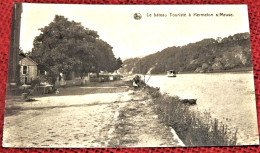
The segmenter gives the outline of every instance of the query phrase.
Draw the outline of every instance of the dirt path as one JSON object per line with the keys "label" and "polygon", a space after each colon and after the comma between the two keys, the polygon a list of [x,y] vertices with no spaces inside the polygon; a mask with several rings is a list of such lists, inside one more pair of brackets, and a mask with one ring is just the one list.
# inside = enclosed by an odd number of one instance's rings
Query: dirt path
{"label": "dirt path", "polygon": [[102,86],[95,85],[95,87],[76,87],[61,89],[60,95],[56,95],[34,98],[38,101],[32,102],[22,102],[13,99],[6,102],[6,111],[3,138],[3,146],[8,147],[147,147],[180,146],[184,144],[170,131],[172,130],[160,123],[153,111],[148,98],[142,91],[135,91],[128,87],[123,83],[114,82],[100,85]]}
{"label": "dirt path", "polygon": [[157,115],[154,114],[152,107],[149,100],[146,96],[142,95],[142,92],[135,92],[133,93],[137,98],[133,99],[130,103],[125,103],[117,106],[117,110],[114,117],[115,123],[111,141],[110,142],[110,146],[119,147],[156,147],[161,146],[159,147],[176,146],[183,146],[183,144],[171,131],[171,129],[165,126],[157,119]]}

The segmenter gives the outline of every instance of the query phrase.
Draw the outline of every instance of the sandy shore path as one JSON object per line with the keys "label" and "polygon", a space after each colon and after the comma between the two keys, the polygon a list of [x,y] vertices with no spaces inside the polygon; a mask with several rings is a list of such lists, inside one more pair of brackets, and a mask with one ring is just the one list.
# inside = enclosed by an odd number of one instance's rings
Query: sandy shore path
{"label": "sandy shore path", "polygon": [[172,131],[173,130],[163,125],[152,110],[148,97],[141,91],[132,90],[124,81],[117,82],[97,84],[83,87],[73,87],[60,89],[60,95],[47,95],[40,97],[35,97],[36,101],[32,102],[22,102],[17,99],[10,99],[6,101],[6,109],[4,130],[3,137],[3,146],[8,147],[147,147],[182,146],[183,144]]}

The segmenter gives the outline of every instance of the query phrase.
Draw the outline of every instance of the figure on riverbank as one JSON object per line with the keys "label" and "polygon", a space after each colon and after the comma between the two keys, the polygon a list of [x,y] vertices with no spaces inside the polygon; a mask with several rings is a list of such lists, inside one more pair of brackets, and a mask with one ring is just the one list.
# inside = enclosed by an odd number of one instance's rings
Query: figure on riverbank
{"label": "figure on riverbank", "polygon": [[136,75],[133,79],[133,86],[134,88],[138,88],[140,84],[140,81],[141,79],[139,75]]}

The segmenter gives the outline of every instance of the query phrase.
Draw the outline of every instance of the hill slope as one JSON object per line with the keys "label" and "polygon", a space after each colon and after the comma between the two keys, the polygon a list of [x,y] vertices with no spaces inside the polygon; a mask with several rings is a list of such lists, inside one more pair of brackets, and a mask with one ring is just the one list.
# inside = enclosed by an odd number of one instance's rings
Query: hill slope
{"label": "hill slope", "polygon": [[166,48],[156,53],[146,56],[142,58],[134,58],[128,59],[123,62],[123,67],[120,72],[129,73],[157,74],[164,73],[168,70],[172,69],[178,72],[208,72],[223,71],[252,66],[251,54],[250,41],[250,37],[249,33],[240,33],[229,37],[214,39],[205,39],[195,43],[191,43],[187,45],[179,47],[174,47],[176,46]]}

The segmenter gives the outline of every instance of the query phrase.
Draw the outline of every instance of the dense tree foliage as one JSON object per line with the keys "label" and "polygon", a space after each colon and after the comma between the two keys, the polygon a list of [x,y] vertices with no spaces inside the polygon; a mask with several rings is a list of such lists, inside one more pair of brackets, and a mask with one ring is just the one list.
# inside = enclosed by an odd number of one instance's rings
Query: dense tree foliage
{"label": "dense tree foliage", "polygon": [[141,73],[145,74],[151,72],[149,73],[155,74],[164,73],[168,70],[172,69],[178,72],[203,72],[222,71],[229,70],[237,68],[248,67],[252,66],[251,55],[250,42],[249,33],[240,33],[225,38],[211,39],[205,39],[201,41],[195,43],[191,43],[187,45],[179,47],[170,47],[165,49],[161,51],[147,56],[142,58],[136,58],[125,60],[123,66],[123,72]]}
{"label": "dense tree foliage", "polygon": [[43,71],[47,71],[49,75],[50,75],[55,79],[60,73],[67,74],[71,73],[73,70],[77,75],[82,76],[90,72],[99,72],[100,70],[112,72],[120,67],[122,65],[116,65],[118,64],[117,60],[114,56],[111,46],[107,43],[99,38],[99,36],[97,32],[84,27],[80,23],[69,20],[63,16],[56,15],[53,21],[49,25],[44,27],[40,29],[41,34],[34,39],[32,53],[31,51],[30,55],[38,64],[38,68]]}

